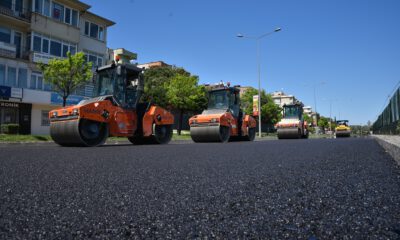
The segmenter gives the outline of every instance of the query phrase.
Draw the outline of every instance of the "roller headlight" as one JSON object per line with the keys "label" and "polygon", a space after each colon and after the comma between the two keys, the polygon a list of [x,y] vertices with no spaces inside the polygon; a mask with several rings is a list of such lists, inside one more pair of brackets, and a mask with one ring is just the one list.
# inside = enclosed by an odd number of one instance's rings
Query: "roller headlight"
{"label": "roller headlight", "polygon": [[74,115],[79,115],[79,110],[76,108],[75,110],[74,108],[71,114]]}
{"label": "roller headlight", "polygon": [[213,118],[209,121],[213,123],[219,122],[218,121],[218,119],[214,118]]}
{"label": "roller headlight", "polygon": [[55,111],[52,113],[52,117],[57,117],[58,115],[57,111]]}

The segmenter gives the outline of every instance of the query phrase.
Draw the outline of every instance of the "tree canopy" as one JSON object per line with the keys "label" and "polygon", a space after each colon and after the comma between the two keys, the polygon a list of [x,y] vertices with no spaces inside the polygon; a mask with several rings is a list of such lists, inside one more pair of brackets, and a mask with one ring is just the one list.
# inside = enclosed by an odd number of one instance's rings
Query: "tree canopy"
{"label": "tree canopy", "polygon": [[[271,95],[270,94],[266,94],[264,90],[262,90],[261,93],[261,116],[262,122],[272,125],[277,124],[275,123],[279,122],[282,117],[282,110],[279,106],[274,103]],[[249,88],[241,97],[241,99],[242,107],[245,113],[251,115],[253,114],[253,97],[254,95],[258,95],[258,90],[254,88]]]}
{"label": "tree canopy", "polygon": [[87,82],[92,78],[93,74],[91,70],[92,64],[91,62],[86,62],[85,59],[84,54],[81,52],[71,55],[68,51],[66,59],[53,59],[49,61],[48,65],[40,64],[40,68],[41,68],[43,72],[44,80],[52,85],[54,90],[62,96],[63,100],[63,106],[67,105],[66,104],[66,100],[71,93],[78,87]]}
{"label": "tree canopy", "polygon": [[187,111],[194,111],[204,109],[207,103],[206,93],[204,87],[198,85],[198,76],[191,76],[184,73],[178,73],[170,80],[166,93],[169,104],[175,109],[179,110],[180,115],[179,119],[178,130],[179,135],[182,127],[182,123],[183,113]]}

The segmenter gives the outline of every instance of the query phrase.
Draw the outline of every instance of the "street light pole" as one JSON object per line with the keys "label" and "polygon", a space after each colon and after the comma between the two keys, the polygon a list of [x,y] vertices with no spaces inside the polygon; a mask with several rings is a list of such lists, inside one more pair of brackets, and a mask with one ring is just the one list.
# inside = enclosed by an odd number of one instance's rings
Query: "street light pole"
{"label": "street light pole", "polygon": [[260,40],[265,37],[273,33],[277,32],[281,30],[281,28],[276,28],[275,30],[261,35],[257,37],[247,36],[246,36],[242,34],[238,34],[237,37],[242,38],[247,38],[251,39],[256,40],[257,48],[257,54],[258,82],[258,109],[259,135],[260,139],[262,137],[262,133],[261,126],[262,128],[261,119],[261,62],[260,44]]}
{"label": "street light pole", "polygon": [[259,129],[259,138],[263,137],[262,136],[262,134],[261,127],[262,127],[261,120],[261,75],[260,50],[260,39],[258,39],[256,40],[257,44],[257,53],[258,71],[258,111]]}

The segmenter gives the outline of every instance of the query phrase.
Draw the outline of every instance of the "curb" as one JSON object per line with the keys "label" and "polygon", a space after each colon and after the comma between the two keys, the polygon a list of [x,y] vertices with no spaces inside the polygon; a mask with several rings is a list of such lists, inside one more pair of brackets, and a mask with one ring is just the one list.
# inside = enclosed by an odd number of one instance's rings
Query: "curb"
{"label": "curb", "polygon": [[377,142],[380,146],[382,146],[391,157],[395,160],[398,165],[400,165],[400,147],[397,146],[393,144],[388,141],[386,141],[378,137],[374,136],[373,137]]}

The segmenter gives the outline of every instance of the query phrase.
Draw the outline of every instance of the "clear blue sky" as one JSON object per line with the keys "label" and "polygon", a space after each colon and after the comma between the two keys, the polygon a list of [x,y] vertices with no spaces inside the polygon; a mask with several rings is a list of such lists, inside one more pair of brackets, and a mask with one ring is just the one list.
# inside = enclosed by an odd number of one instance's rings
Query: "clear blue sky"
{"label": "clear blue sky", "polygon": [[269,92],[283,89],[286,93],[294,95],[307,105],[314,106],[313,84],[317,83],[317,109],[322,115],[329,116],[329,100],[332,100],[332,117],[348,119],[354,124],[366,123],[369,119],[373,122],[381,111],[386,99],[400,79],[400,0],[338,0],[332,1],[310,0],[189,0],[82,0],[92,6],[91,11],[118,23],[108,29],[108,46],[112,48],[122,47],[138,53],[138,63],[161,60],[167,63],[183,67],[200,78],[200,83],[227,81],[244,86],[257,87],[256,42],[248,39],[236,38],[237,33],[257,36],[281,26],[282,31],[264,38],[261,43],[261,86]]}

